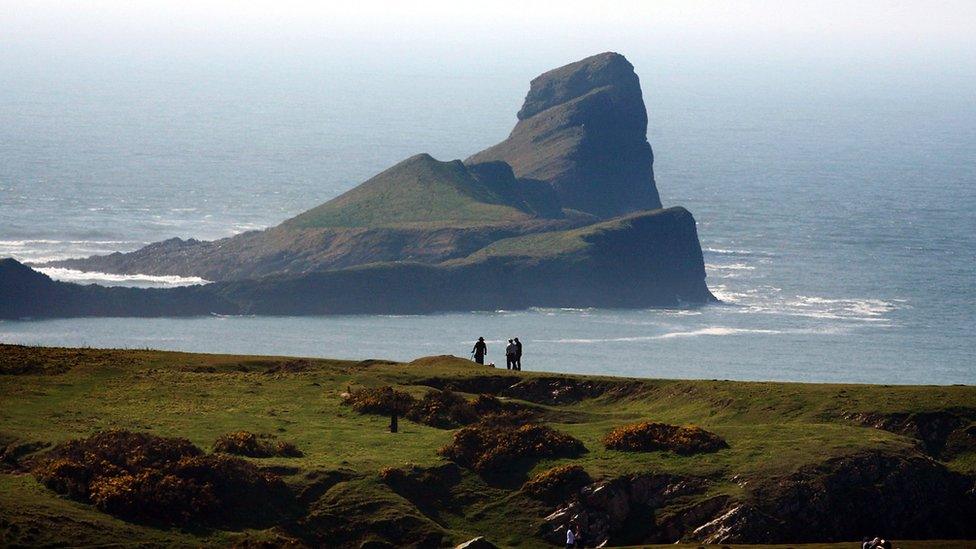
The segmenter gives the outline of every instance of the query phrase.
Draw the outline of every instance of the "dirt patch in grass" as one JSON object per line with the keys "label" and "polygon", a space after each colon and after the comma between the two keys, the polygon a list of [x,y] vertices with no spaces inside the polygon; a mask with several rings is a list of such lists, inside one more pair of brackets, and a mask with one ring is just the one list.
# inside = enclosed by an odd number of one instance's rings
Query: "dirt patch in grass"
{"label": "dirt patch in grass", "polygon": [[543,425],[505,426],[497,426],[480,423],[473,426],[465,427],[455,432],[451,443],[439,450],[440,454],[485,476],[495,476],[507,472],[514,472],[527,467],[544,458],[577,457],[586,451],[582,442],[571,436]]}
{"label": "dirt patch in grass", "polygon": [[643,422],[619,427],[607,434],[602,441],[607,449],[626,451],[646,452],[666,450],[682,455],[714,452],[728,447],[726,441],[719,436],[696,426],[678,426],[661,423]]}
{"label": "dirt patch in grass", "polygon": [[283,510],[291,500],[290,492],[277,476],[260,471],[255,465],[239,458],[223,455],[206,455],[186,439],[157,437],[153,435],[123,431],[106,431],[87,438],[69,441],[58,445],[38,459],[33,470],[35,477],[47,487],[71,498],[90,503],[102,511],[127,520],[168,525],[211,525],[230,526],[254,524],[271,512]]}
{"label": "dirt patch in grass", "polygon": [[534,498],[550,503],[556,503],[567,500],[585,486],[594,481],[582,466],[573,464],[551,468],[536,475],[522,485],[522,491]]}
{"label": "dirt patch in grass", "polygon": [[213,452],[225,453],[257,458],[278,457],[300,457],[304,455],[294,444],[278,440],[276,436],[269,434],[257,434],[246,431],[238,431],[222,435],[214,442]]}

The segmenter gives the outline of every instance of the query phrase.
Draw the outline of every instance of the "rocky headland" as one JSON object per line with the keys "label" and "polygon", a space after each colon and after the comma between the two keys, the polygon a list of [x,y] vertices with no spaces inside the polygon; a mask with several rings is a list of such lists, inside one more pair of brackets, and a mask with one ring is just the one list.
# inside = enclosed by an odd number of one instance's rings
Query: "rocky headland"
{"label": "rocky headland", "polygon": [[267,230],[249,232],[216,241],[169,239],[132,252],[60,261],[44,265],[105,273],[188,276],[214,281],[206,286],[151,291],[70,286],[31,276],[9,261],[0,266],[0,290],[16,286],[20,292],[34,292],[32,300],[0,292],[0,316],[7,318],[84,315],[303,314],[356,313],[411,313],[478,308],[520,308],[536,306],[645,307],[695,305],[715,300],[706,287],[702,255],[693,216],[681,207],[662,209],[653,174],[653,153],[646,137],[647,117],[638,78],[631,64],[618,53],[603,53],[548,72],[534,79],[509,138],[463,161],[439,161],[426,154],[414,155],[339,196]]}

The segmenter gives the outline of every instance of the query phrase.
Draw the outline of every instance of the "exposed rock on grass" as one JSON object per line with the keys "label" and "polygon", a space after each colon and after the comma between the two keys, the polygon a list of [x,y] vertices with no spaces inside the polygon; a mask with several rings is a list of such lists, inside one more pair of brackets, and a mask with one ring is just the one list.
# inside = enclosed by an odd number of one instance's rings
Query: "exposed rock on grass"
{"label": "exposed rock on grass", "polygon": [[417,400],[408,393],[398,391],[389,386],[366,388],[354,391],[344,395],[345,403],[349,405],[355,410],[360,413],[387,415],[395,414],[404,416]]}
{"label": "exposed rock on grass", "polygon": [[[613,545],[625,545],[647,543],[668,543],[676,541],[680,535],[656,520],[655,510],[668,505],[676,499],[704,492],[708,483],[702,478],[663,474],[637,474],[624,476],[591,484],[579,490],[554,512],[544,519],[540,532],[541,536],[555,543],[559,543],[564,539],[566,525],[575,520],[583,531],[584,538],[595,546],[605,543]],[[700,519],[706,521],[709,517]]]}
{"label": "exposed rock on grass", "polygon": [[567,500],[577,493],[585,486],[592,483],[592,479],[583,467],[579,465],[574,464],[554,467],[536,475],[522,485],[522,491],[534,498],[547,502],[554,503]]}
{"label": "exposed rock on grass", "polygon": [[276,436],[269,434],[257,434],[246,431],[239,431],[222,435],[214,442],[213,452],[225,453],[257,458],[278,457],[302,457],[303,454],[294,444],[278,440]]}
{"label": "exposed rock on grass", "polygon": [[438,452],[459,464],[470,468],[481,474],[490,475],[516,469],[520,462],[534,462],[543,458],[577,457],[586,451],[582,442],[569,435],[541,425],[528,425],[517,427],[480,424],[463,428],[454,433],[453,441]]}
{"label": "exposed rock on grass", "polygon": [[709,543],[799,543],[811,541],[827,542],[855,539],[867,532],[883,532],[894,539],[972,539],[976,534],[976,496],[973,492],[973,479],[951,471],[941,464],[921,455],[904,456],[880,452],[867,452],[859,454],[831,459],[821,464],[804,467],[792,474],[764,481],[753,489],[745,503],[734,503],[710,523],[695,531],[694,536],[698,541]]}
{"label": "exposed rock on grass", "polygon": [[715,434],[695,426],[677,426],[661,423],[644,422],[617,428],[607,434],[603,440],[605,447],[613,450],[646,452],[664,450],[670,451],[682,455],[713,452],[729,447],[724,439]]}
{"label": "exposed rock on grass", "polygon": [[225,455],[206,455],[186,439],[161,437],[124,431],[106,431],[90,437],[61,443],[39,459],[33,474],[46,486],[57,492],[94,505],[101,510],[127,520],[175,525],[192,524],[230,525],[253,523],[270,509],[280,508],[290,500],[290,494],[281,480],[276,476],[265,473],[249,462]]}

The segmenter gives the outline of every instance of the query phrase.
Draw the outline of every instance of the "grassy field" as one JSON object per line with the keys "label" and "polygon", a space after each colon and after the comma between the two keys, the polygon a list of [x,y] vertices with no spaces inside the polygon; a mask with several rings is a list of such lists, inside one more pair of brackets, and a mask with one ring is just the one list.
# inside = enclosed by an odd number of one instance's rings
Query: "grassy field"
{"label": "grassy field", "polygon": [[[430,380],[470,380],[476,376],[515,376],[548,379],[552,374],[502,372],[451,357],[434,357],[405,364],[141,351],[32,348],[0,345],[0,433],[6,440],[58,442],[114,428],[187,438],[207,451],[219,435],[240,430],[272,434],[297,445],[304,457],[259,459],[261,465],[287,467],[291,484],[307,482],[308,472],[344,470],[357,477],[346,484],[346,501],[388,498],[390,513],[404,503],[375,477],[385,466],[434,466],[445,462],[436,450],[450,442],[453,432],[401,420],[399,433],[390,434],[386,417],[358,414],[344,404],[340,395],[351,389],[391,385],[420,397],[429,390]],[[858,426],[846,418],[859,413],[906,413],[954,408],[976,409],[976,387],[835,385],[712,381],[636,380],[613,393],[564,404],[533,404],[552,427],[579,438],[590,452],[572,460],[543,460],[529,474],[568,462],[582,464],[595,479],[651,470],[708,477],[712,482],[709,494],[738,494],[743,480],[787,473],[805,465],[869,449],[909,453],[917,441],[891,432]],[[21,471],[0,473],[0,545],[22,543],[45,545],[68,539],[75,545],[117,544],[119,540],[141,540],[162,545],[227,544],[245,538],[258,541],[272,533],[168,530],[122,522],[83,504],[59,497]],[[479,535],[489,535],[499,545],[537,546],[536,521],[547,510],[513,490],[484,484],[473,477],[463,480],[477,496],[472,506],[436,518],[457,542]],[[599,441],[611,428],[642,420],[699,425],[727,439],[729,450],[685,457],[665,452],[633,453],[605,450]],[[970,452],[948,459],[948,467],[969,474],[976,473],[976,460]],[[966,544],[904,542],[901,547],[962,547]]]}
{"label": "grassy field", "polygon": [[506,197],[500,196],[473,178],[460,162],[440,162],[425,154],[420,154],[403,161],[338,197],[286,221],[284,226],[302,228],[329,227],[391,227],[412,226],[431,227],[444,226],[459,227],[527,220],[530,216],[506,201]]}

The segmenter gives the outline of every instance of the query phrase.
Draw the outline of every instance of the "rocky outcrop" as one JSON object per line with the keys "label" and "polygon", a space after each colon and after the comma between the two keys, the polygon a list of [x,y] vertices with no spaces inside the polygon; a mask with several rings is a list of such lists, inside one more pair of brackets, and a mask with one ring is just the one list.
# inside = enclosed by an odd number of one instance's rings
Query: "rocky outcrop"
{"label": "rocky outcrop", "polygon": [[873,451],[830,459],[820,464],[806,466],[791,474],[745,483],[746,493],[740,497],[710,493],[707,479],[663,474],[638,474],[593,483],[578,491],[542,520],[539,536],[559,544],[569,523],[579,524],[588,543],[622,545],[673,542],[775,544],[845,541],[880,533],[896,539],[972,539],[976,534],[976,495],[973,478],[951,471],[940,463],[922,455],[904,455]]}
{"label": "rocky outcrop", "polygon": [[973,479],[949,470],[942,464],[920,455],[907,456],[872,452],[832,459],[822,464],[805,467],[792,474],[764,481],[754,488],[745,500],[733,503],[711,521],[695,530],[691,537],[703,543],[789,543],[844,541],[884,532],[885,536],[902,539],[969,538],[976,536],[976,496],[973,491]]}
{"label": "rocky outcrop", "polygon": [[594,546],[648,543],[669,543],[679,540],[682,532],[676,531],[673,525],[658,524],[655,519],[655,510],[681,497],[702,493],[707,488],[707,482],[700,478],[661,474],[639,474],[598,482],[585,487],[578,494],[545,518],[540,528],[540,536],[557,544],[564,538],[566,528],[571,522],[579,525],[586,543]]}
{"label": "rocky outcrop", "polygon": [[638,78],[631,64],[620,54],[608,52],[590,57],[545,73],[533,80],[523,105],[517,116],[519,121],[506,140],[467,159],[465,163],[474,164],[489,161],[503,161],[512,166],[516,177],[546,182],[555,189],[564,207],[589,213],[606,218],[638,210],[660,208],[661,204],[653,177],[653,154],[646,137],[647,115]]}

